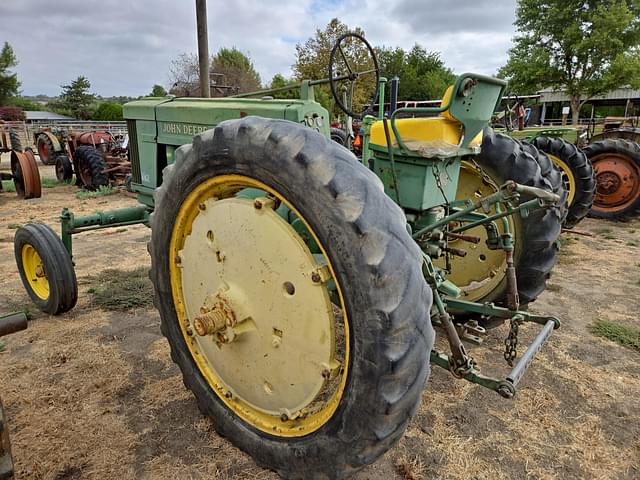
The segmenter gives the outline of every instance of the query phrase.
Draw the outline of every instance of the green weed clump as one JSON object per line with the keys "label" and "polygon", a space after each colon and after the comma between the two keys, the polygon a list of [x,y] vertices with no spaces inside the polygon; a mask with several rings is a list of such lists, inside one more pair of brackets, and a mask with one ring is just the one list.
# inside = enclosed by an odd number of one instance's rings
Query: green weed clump
{"label": "green weed clump", "polygon": [[110,186],[100,186],[96,191],[81,190],[76,193],[76,198],[83,200],[92,198],[96,198],[115,194],[119,192],[119,190]]}
{"label": "green weed clump", "polygon": [[608,339],[628,348],[638,351],[640,351],[640,329],[620,324],[606,320],[598,319],[591,328],[594,335]]}

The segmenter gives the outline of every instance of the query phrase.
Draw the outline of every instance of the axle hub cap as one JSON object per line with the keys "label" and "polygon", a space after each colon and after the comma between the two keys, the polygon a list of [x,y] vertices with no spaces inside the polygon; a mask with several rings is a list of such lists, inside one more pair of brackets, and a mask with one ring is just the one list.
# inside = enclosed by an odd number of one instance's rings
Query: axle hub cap
{"label": "axle hub cap", "polygon": [[[337,408],[345,383],[348,358],[346,316],[331,302],[327,285],[335,281],[324,254],[312,254],[297,231],[273,208],[285,200],[266,197],[250,198],[230,196],[228,192],[242,190],[235,186],[217,187],[226,190],[221,193],[205,182],[185,199],[173,229],[170,269],[174,300],[181,328],[197,365],[216,394],[235,412],[254,426],[270,433],[286,436],[303,435],[320,427]],[[265,185],[253,185],[250,178],[244,187],[266,189]],[[213,184],[222,181],[217,177],[209,181]]]}

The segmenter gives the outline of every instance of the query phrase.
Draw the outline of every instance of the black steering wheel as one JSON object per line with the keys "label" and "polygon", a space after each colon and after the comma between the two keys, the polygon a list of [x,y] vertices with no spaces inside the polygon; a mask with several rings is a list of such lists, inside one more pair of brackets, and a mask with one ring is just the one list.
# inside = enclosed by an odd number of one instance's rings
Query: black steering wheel
{"label": "black steering wheel", "polygon": [[[378,61],[373,48],[362,35],[355,33],[345,33],[338,38],[330,53],[329,64],[329,82],[334,100],[341,110],[354,119],[360,119],[371,110],[378,97],[380,72]],[[361,86],[375,77],[375,88],[374,95],[368,103],[362,102],[361,111],[354,111],[354,94],[357,86]]]}

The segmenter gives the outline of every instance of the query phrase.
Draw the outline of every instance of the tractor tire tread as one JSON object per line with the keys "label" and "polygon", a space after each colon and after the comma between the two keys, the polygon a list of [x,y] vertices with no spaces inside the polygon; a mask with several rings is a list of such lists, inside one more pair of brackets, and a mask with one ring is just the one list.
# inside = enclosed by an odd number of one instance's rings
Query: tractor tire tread
{"label": "tractor tire tread", "polygon": [[[62,241],[50,227],[44,224],[36,223],[28,223],[16,231],[14,242],[14,253],[22,282],[30,297],[40,310],[51,315],[57,315],[71,310],[76,305],[78,294],[77,280],[72,260]],[[44,265],[49,285],[49,296],[45,301],[37,296],[30,287],[22,263],[22,247],[26,244],[30,244],[39,254]]]}
{"label": "tractor tire tread", "polygon": [[[100,152],[93,147],[87,145],[78,147],[75,151],[74,156],[77,162],[78,169],[81,170],[85,164],[90,174],[90,183],[89,183],[82,179],[83,188],[93,191],[96,190],[101,186],[105,186],[109,185],[109,178],[102,172],[106,167],[105,162]],[[76,171],[76,176],[80,178],[79,171]]]}
{"label": "tractor tire tread", "polygon": [[594,171],[590,161],[584,153],[573,144],[561,138],[560,137],[536,137],[532,142],[534,146],[545,153],[553,155],[566,164],[573,174],[576,185],[576,189],[572,203],[568,208],[567,216],[563,226],[566,228],[572,228],[580,222],[589,212],[593,203],[596,187]]}
{"label": "tractor tire tread", "polygon": [[[521,309],[534,300],[546,289],[546,280],[550,277],[552,269],[556,263],[559,244],[558,240],[565,214],[564,201],[551,208],[532,211],[527,217],[518,216],[522,228],[515,239],[516,251],[514,258]],[[534,157],[522,143],[506,135],[494,132],[489,128],[485,128],[481,150],[477,160],[481,167],[492,172],[492,177],[504,180],[510,179],[522,184],[553,191],[558,189],[557,179],[555,175],[544,177],[541,169],[549,170],[547,165],[548,157],[541,167],[538,156]],[[484,301],[494,301],[503,305],[506,297],[506,281]],[[530,200],[526,196],[521,201]]]}

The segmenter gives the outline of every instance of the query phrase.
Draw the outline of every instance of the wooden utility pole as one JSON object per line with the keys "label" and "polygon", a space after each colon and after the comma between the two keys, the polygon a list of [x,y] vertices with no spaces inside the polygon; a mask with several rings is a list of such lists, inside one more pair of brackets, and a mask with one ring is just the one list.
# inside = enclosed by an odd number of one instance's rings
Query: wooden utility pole
{"label": "wooden utility pole", "polygon": [[206,0],[196,0],[197,34],[198,43],[199,71],[201,97],[209,98],[211,96],[210,92],[208,40],[207,25]]}

